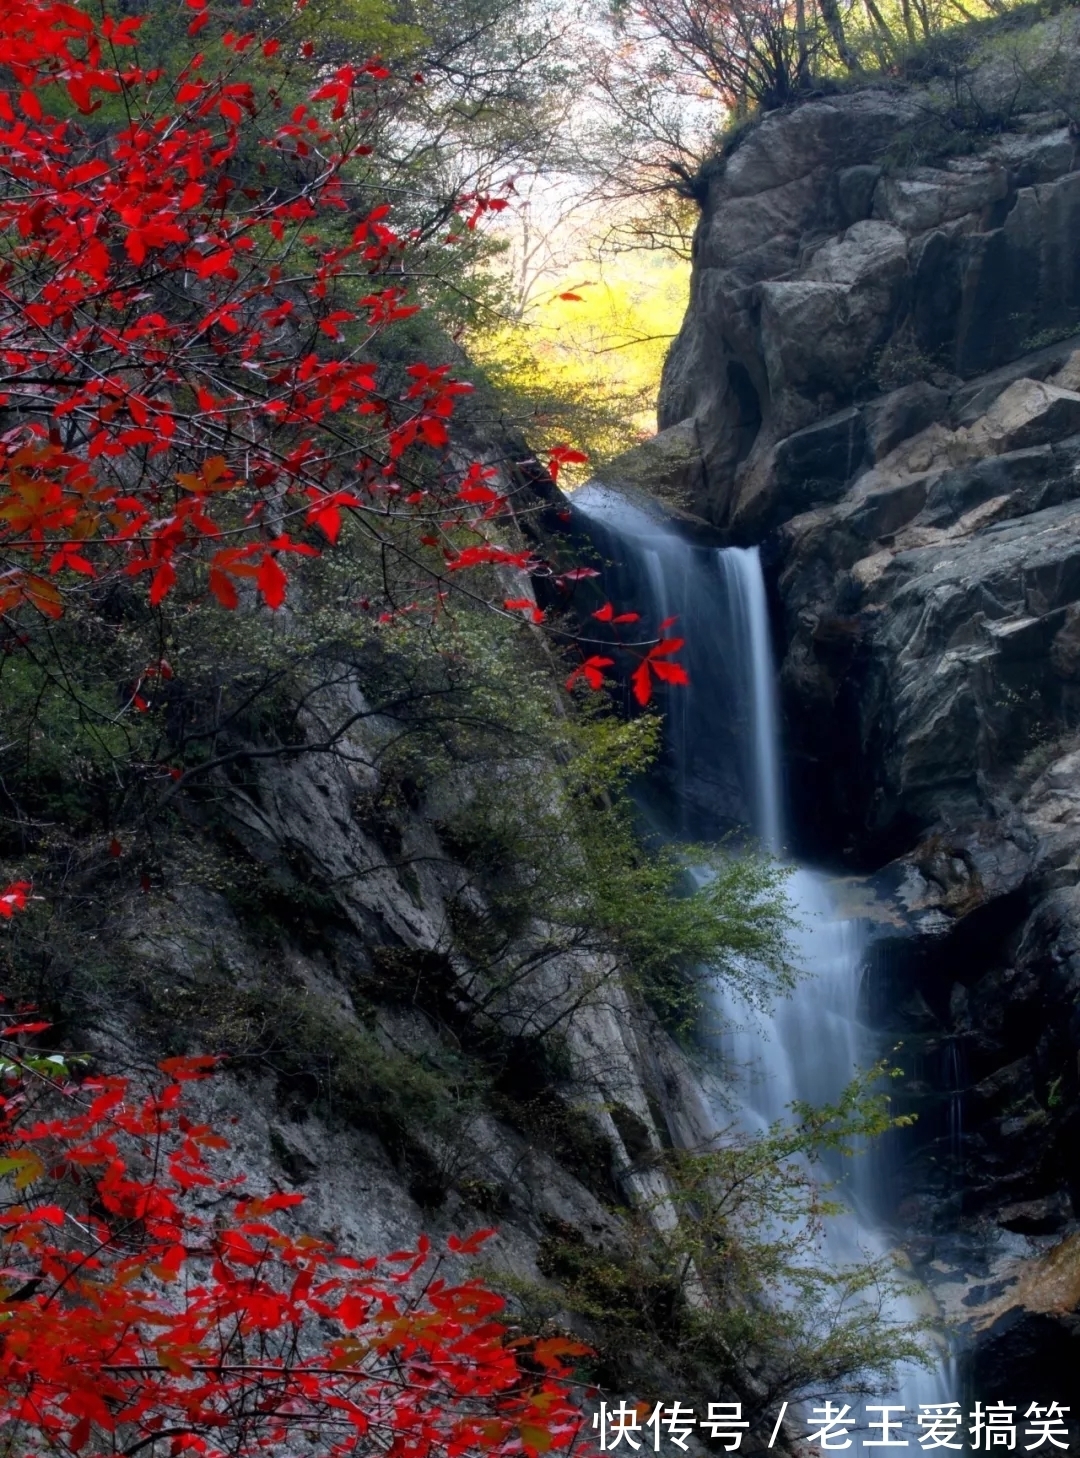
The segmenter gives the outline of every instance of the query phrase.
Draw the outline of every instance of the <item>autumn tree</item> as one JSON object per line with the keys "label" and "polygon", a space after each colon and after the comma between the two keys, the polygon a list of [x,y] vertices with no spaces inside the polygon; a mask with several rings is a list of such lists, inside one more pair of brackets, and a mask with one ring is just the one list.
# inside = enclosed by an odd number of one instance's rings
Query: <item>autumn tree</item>
{"label": "autumn tree", "polygon": [[[584,1348],[559,1340],[533,1341],[512,1334],[500,1317],[505,1303],[476,1279],[452,1280],[427,1238],[385,1257],[344,1252],[304,1231],[295,1220],[303,1195],[249,1191],[241,1177],[223,1178],[212,1163],[228,1142],[199,1116],[189,1086],[209,1073],[214,1058],[167,1059],[144,1087],[126,1076],[73,1075],[62,1057],[33,1051],[26,1039],[48,1026],[37,1019],[8,1015],[0,1029],[0,1436],[5,1452],[111,1455],[161,1452],[235,1458],[289,1449],[300,1437],[316,1453],[436,1458],[457,1454],[534,1455],[570,1447],[583,1422],[564,1379]],[[493,1232],[483,1231],[448,1244],[459,1265]]]}
{"label": "autumn tree", "polygon": [[313,48],[286,16],[271,34],[221,27],[204,5],[190,0],[186,28],[202,49],[174,70],[138,64],[139,16],[93,18],[72,6],[33,3],[7,8],[2,23],[8,89],[0,95],[0,213],[5,249],[0,307],[4,463],[0,496],[0,610],[8,680],[29,662],[53,684],[64,682],[71,649],[51,628],[74,612],[118,626],[138,621],[147,657],[128,664],[125,713],[141,713],[163,698],[175,672],[166,652],[169,604],[282,609],[290,571],[348,533],[353,555],[368,564],[353,609],[372,625],[447,614],[453,601],[490,610],[509,623],[545,624],[520,576],[541,565],[515,524],[518,513],[537,509],[533,481],[552,478],[574,452],[560,446],[545,472],[526,460],[514,469],[496,447],[485,462],[450,437],[455,408],[474,388],[447,363],[407,356],[414,344],[447,348],[419,327],[416,283],[434,257],[455,250],[504,199],[473,192],[453,196],[454,223],[436,238],[430,226],[394,230],[390,205],[372,196],[370,158],[398,92],[427,85],[420,74],[399,78],[379,58],[326,71],[299,101]]}
{"label": "autumn tree", "polygon": [[703,201],[709,162],[734,143],[740,128],[757,116],[831,90],[884,77],[895,83],[943,67],[953,75],[955,92],[964,96],[965,56],[987,32],[980,24],[1007,15],[1011,0],[863,0],[848,6],[829,0],[597,0],[580,42],[585,75],[571,139],[579,168],[615,215],[614,241],[621,247],[672,248],[687,259],[696,203]]}

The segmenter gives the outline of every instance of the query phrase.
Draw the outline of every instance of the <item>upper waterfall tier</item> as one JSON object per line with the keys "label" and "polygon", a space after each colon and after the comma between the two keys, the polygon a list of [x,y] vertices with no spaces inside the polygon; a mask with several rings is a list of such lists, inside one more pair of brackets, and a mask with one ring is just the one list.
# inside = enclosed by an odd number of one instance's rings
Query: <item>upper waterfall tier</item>
{"label": "upper waterfall tier", "polygon": [[674,831],[712,839],[735,825],[748,831],[767,851],[780,852],[784,840],[778,718],[766,594],[757,547],[721,549],[697,546],[613,492],[592,485],[574,494],[573,503],[604,560],[605,581],[613,600],[636,607],[649,627],[674,617],[674,631],[687,642],[682,654],[692,682],[689,691],[677,690],[666,701],[665,765],[675,806]]}

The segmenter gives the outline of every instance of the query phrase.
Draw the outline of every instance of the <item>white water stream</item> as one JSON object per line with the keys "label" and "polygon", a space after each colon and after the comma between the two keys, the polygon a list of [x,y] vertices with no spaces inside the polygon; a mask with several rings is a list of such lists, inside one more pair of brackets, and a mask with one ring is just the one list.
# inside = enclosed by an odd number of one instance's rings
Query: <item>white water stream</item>
{"label": "white water stream", "polygon": [[[765,588],[757,548],[699,548],[600,486],[577,492],[574,500],[601,552],[618,565],[611,574],[611,595],[620,608],[639,607],[649,628],[664,617],[678,617],[671,631],[687,639],[681,658],[690,672],[690,688],[673,690],[668,701],[669,749],[678,831],[685,833],[691,820],[694,839],[716,838],[718,830],[739,820],[761,847],[783,859],[785,847],[779,719]],[[872,1031],[859,1020],[860,994],[867,949],[865,927],[838,914],[827,878],[807,868],[795,867],[786,888],[798,925],[793,941],[793,960],[801,975],[792,993],[766,1014],[754,1010],[721,984],[716,992],[730,1108],[716,1108],[718,1130],[734,1122],[750,1133],[787,1116],[793,1100],[819,1105],[834,1100],[856,1071],[878,1055]],[[890,1241],[874,1212],[873,1162],[866,1156],[838,1162],[831,1172],[849,1213],[828,1219],[822,1254],[837,1267],[888,1254]],[[896,1392],[869,1401],[903,1403],[907,1410],[905,1434],[915,1451],[914,1416],[920,1404],[951,1400],[949,1363],[944,1358],[936,1372],[908,1364],[898,1371]],[[900,1322],[917,1315],[914,1297],[896,1296],[887,1315]],[[632,605],[615,594],[621,589],[635,594]],[[711,838],[708,833],[710,812],[716,817]]]}

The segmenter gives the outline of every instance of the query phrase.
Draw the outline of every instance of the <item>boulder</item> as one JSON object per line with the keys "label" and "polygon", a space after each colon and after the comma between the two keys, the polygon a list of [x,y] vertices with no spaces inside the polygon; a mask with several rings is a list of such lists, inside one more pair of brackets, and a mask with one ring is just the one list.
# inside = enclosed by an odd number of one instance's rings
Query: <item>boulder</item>
{"label": "boulder", "polygon": [[917,381],[877,399],[865,408],[867,444],[871,460],[876,463],[901,443],[941,420],[948,412],[950,400],[948,392],[926,381]]}
{"label": "boulder", "polygon": [[971,213],[979,213],[1008,194],[1010,173],[998,158],[992,155],[985,158],[954,159],[941,169],[917,168],[902,176],[884,177],[873,194],[873,216],[886,220],[910,235],[924,233]]}
{"label": "boulder", "polygon": [[799,279],[763,282],[757,292],[760,309],[760,344],[768,386],[771,427],[777,436],[789,434],[828,412],[822,408],[831,401],[834,408],[848,403],[887,338],[908,272],[905,235],[885,222],[867,220],[856,224],[818,249]]}
{"label": "boulder", "polygon": [[1062,1191],[1039,1199],[1020,1201],[1002,1206],[996,1213],[996,1221],[1002,1227],[1013,1232],[1028,1235],[1044,1235],[1058,1232],[1071,1221],[1073,1213],[1071,1203]]}
{"label": "boulder", "polygon": [[731,514],[731,525],[742,535],[752,536],[768,530],[778,519],[818,502],[836,499],[843,494],[848,482],[862,463],[865,447],[865,424],[861,413],[853,407],[795,433],[780,441],[758,467],[744,475]]}
{"label": "boulder", "polygon": [[1048,377],[1048,383],[1064,390],[1075,391],[1080,389],[1080,350],[1074,350],[1069,355],[1066,361],[1061,367]]}
{"label": "boulder", "polygon": [[1041,1258],[1021,1264],[1015,1273],[1019,1278],[1000,1296],[975,1313],[971,1369],[979,1392],[1009,1391],[1011,1401],[1021,1403],[1055,1401],[1076,1411],[1080,1406],[1080,1234],[1071,1234]]}
{"label": "boulder", "polygon": [[[1017,1305],[1011,1308],[996,1320],[991,1328],[979,1336],[970,1360],[973,1385],[990,1400],[1001,1400],[996,1394],[1007,1391],[1013,1404],[1024,1411],[1031,1402],[1055,1403],[1074,1411],[1080,1407],[1080,1316],[1060,1316],[1031,1312]],[[1069,1431],[1075,1436],[1075,1424]]]}
{"label": "boulder", "polygon": [[683,513],[692,502],[700,500],[703,489],[703,464],[697,429],[693,420],[686,420],[641,443],[598,470],[593,480],[597,483],[618,488],[631,495],[657,498],[670,510]]}
{"label": "boulder", "polygon": [[881,167],[874,164],[862,164],[843,168],[838,172],[836,180],[840,216],[847,225],[870,217],[873,205],[874,192],[882,173]]}
{"label": "boulder", "polygon": [[963,440],[974,455],[1003,454],[1010,451],[1021,450],[1059,440],[1080,432],[1080,393],[1023,377],[1006,388],[993,403],[985,415],[970,428]]}

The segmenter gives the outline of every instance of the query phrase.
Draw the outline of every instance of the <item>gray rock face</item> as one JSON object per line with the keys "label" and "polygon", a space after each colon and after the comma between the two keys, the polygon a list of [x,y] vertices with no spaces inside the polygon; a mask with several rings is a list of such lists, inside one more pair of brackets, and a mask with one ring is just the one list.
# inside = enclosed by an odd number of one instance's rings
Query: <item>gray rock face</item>
{"label": "gray rock face", "polygon": [[[217,1046],[240,1052],[235,1067],[245,1069],[245,1039],[270,1047],[279,1027],[286,1050],[314,1026],[327,1084],[298,1086],[273,1055],[255,1054],[252,1075],[223,1072],[199,1091],[214,1126],[236,1126],[224,1173],[244,1173],[253,1190],[296,1185],[307,1194],[306,1227],[364,1255],[414,1243],[420,1230],[439,1238],[481,1224],[499,1224],[488,1256],[495,1286],[514,1281],[544,1286],[542,1247],[555,1230],[574,1232],[589,1246],[612,1253],[627,1250],[631,1209],[663,1232],[676,1220],[667,1179],[654,1157],[664,1145],[698,1146],[712,1131],[713,1117],[701,1079],[675,1042],[638,1009],[603,954],[570,950],[516,983],[511,996],[491,1004],[491,1021],[516,1053],[513,1089],[486,1103],[467,1099],[434,1117],[422,1088],[401,1072],[401,1102],[393,1122],[378,1117],[380,1086],[358,1067],[351,1101],[338,1109],[329,1072],[332,1053],[381,1066],[403,1053],[439,1068],[455,1003],[477,989],[476,974],[453,948],[447,931],[468,877],[440,837],[439,816],[466,787],[464,779],[443,783],[427,803],[377,810],[384,732],[364,716],[362,691],[353,680],[338,687],[341,709],[359,718],[336,754],[256,760],[244,792],[222,797],[224,837],[206,836],[195,852],[179,830],[169,846],[177,868],[166,894],[135,893],[117,911],[114,944],[139,967],[146,1005],[192,1032],[209,1019]],[[261,928],[226,892],[239,873],[222,844],[240,848],[274,883],[284,922],[297,894],[295,872],[334,891],[319,904],[318,927],[268,946]],[[122,1063],[141,1034],[135,1008],[120,1002],[95,1022],[92,1046]],[[559,1076],[529,1070],[538,1017],[546,1024],[564,1008]],[[528,956],[534,931],[525,927],[513,955]],[[545,1118],[520,1118],[542,1100]],[[461,1016],[475,1016],[475,1004],[460,1003]],[[453,1056],[468,1057],[464,1038]]]}
{"label": "gray rock face", "polygon": [[[665,367],[659,408],[662,428],[695,419],[704,474],[691,509],[751,541],[806,505],[819,479],[828,500],[833,478],[828,469],[812,469],[795,500],[778,442],[826,418],[908,384],[947,386],[982,376],[1080,327],[1080,157],[1070,129],[1037,108],[1052,108],[1053,87],[1033,88],[1031,112],[1017,113],[995,129],[956,138],[965,153],[932,165],[900,166],[907,138],[916,154],[935,118],[946,128],[954,100],[937,82],[921,90],[868,90],[818,101],[768,117],[711,168],[695,245],[691,305]],[[1025,60],[1013,59],[1011,96],[1030,84],[1031,54],[1077,51],[1074,22],[1067,17],[1032,29]],[[997,55],[967,77],[971,94],[994,97],[993,115],[1000,116],[1005,81]]]}
{"label": "gray rock face", "polygon": [[[773,574],[791,792],[806,852],[875,870],[905,930],[885,943],[872,994],[911,1058],[905,1096],[921,1120],[904,1138],[903,1208],[917,1265],[970,1339],[975,1386],[1079,1403],[1075,1358],[1080,1316],[1080,730],[1080,153],[1047,85],[1032,80],[1051,53],[1074,80],[1080,64],[1077,18],[1065,16],[1024,32],[1025,64],[998,53],[968,76],[972,95],[1002,119],[997,130],[958,136],[954,157],[906,145],[947,103],[938,89],[864,90],[768,117],[712,168],[695,246],[690,311],[665,365],[660,423],[694,422],[702,472],[687,505],[741,542],[761,541]],[[1000,112],[1004,96],[1022,93],[1012,116]]]}

